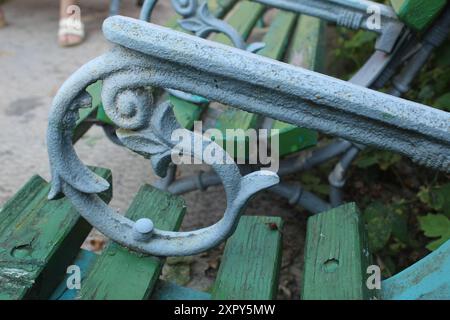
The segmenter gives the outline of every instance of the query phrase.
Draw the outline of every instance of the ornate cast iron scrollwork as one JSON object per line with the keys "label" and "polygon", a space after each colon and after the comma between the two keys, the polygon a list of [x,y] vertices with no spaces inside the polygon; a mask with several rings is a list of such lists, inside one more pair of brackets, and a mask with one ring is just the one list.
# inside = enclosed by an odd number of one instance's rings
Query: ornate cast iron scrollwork
{"label": "ornate cast iron scrollwork", "polygon": [[[55,198],[61,192],[68,196],[79,211],[90,223],[110,238],[132,249],[159,256],[189,255],[204,251],[218,244],[230,235],[245,204],[252,195],[260,190],[276,184],[279,180],[276,174],[262,170],[242,177],[232,158],[215,143],[187,130],[180,128],[172,112],[171,105],[167,102],[155,107],[152,98],[147,87],[155,84],[153,66],[147,62],[143,56],[120,48],[116,48],[110,52],[94,60],[83,67],[65,82],[55,98],[49,121],[48,136],[48,146],[52,175],[52,187],[48,198]],[[117,134],[122,143],[130,149],[150,159],[155,172],[162,177],[165,176],[175,144],[169,139],[174,129],[184,130],[193,139],[199,139],[205,149],[212,146],[225,160],[223,165],[211,164],[222,180],[227,197],[227,208],[222,219],[217,223],[207,228],[189,232],[171,232],[155,229],[152,222],[146,218],[133,222],[107,206],[96,194],[108,189],[108,182],[97,176],[84,166],[78,158],[71,143],[71,137],[81,107],[86,106],[87,97],[84,88],[99,79],[103,79],[102,100],[106,113],[118,128]],[[195,153],[197,149],[192,148],[194,157],[202,155]]]}
{"label": "ornate cast iron scrollwork", "polygon": [[106,38],[117,45],[112,50],[83,66],[65,82],[55,97],[49,119],[48,136],[48,147],[52,176],[52,186],[49,197],[54,198],[62,191],[87,221],[113,240],[134,250],[158,256],[195,254],[213,247],[228,237],[233,231],[247,200],[258,191],[278,183],[278,176],[271,172],[259,171],[242,177],[237,166],[222,149],[213,142],[196,136],[194,132],[186,131],[191,141],[199,138],[204,148],[213,146],[230,164],[211,164],[224,184],[227,200],[227,208],[222,219],[210,227],[188,232],[170,232],[154,228],[150,220],[131,221],[107,206],[96,194],[108,189],[108,183],[85,167],[74,151],[71,138],[80,108],[86,106],[86,87],[100,79],[103,79],[102,100],[107,115],[119,126],[117,133],[123,144],[132,150],[150,159],[157,175],[165,176],[173,144],[169,137],[172,131],[179,128],[168,102],[156,107],[147,87],[171,88],[195,94],[248,111],[345,138],[353,141],[399,152],[424,165],[450,173],[450,117],[448,113],[374,91],[313,72],[298,68],[240,50],[130,18],[112,17],[104,22],[104,31]]}

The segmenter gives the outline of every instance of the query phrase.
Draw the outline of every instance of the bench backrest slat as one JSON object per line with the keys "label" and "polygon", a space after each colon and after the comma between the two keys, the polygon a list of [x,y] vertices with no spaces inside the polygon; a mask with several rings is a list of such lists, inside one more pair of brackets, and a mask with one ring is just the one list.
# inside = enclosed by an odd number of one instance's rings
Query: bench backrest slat
{"label": "bench backrest slat", "polygon": [[[110,243],[97,260],[82,283],[80,293],[78,298],[91,300],[106,299],[149,299],[163,266],[164,260],[153,256],[145,256],[132,252],[116,243]],[[132,220],[146,217],[152,219],[156,228],[175,231],[179,229],[185,210],[184,201],[180,198],[146,185],[138,192],[126,214]]]}
{"label": "bench backrest slat", "polygon": [[[77,254],[91,227],[76,211],[72,206],[69,200],[65,198],[50,201],[46,199],[51,186],[41,178],[35,175],[21,190],[18,194],[4,206],[0,214],[1,217],[8,217],[1,220],[0,231],[0,300],[32,298],[37,299],[45,299],[49,297],[65,273],[65,266],[69,264]],[[92,170],[111,182],[111,171],[104,169],[98,168]],[[103,199],[108,202],[111,198],[111,191],[103,194]]]}
{"label": "bench backrest slat", "polygon": [[240,220],[237,229],[233,235],[227,242],[212,293],[212,298],[216,299],[237,300],[235,299],[267,300],[276,298],[278,286],[278,279],[281,262],[282,236],[282,221],[280,217],[263,216],[243,216]]}

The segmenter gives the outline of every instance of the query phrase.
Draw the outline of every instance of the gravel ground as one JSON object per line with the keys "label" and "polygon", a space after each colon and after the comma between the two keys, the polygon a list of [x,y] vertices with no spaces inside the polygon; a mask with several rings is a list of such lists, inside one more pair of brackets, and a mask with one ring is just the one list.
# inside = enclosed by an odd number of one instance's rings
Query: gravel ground
{"label": "gravel ground", "polygon": [[[47,118],[52,99],[63,81],[84,63],[106,51],[109,47],[101,32],[101,24],[108,14],[108,0],[81,1],[82,18],[86,25],[87,39],[81,46],[70,48],[61,48],[57,46],[58,2],[53,0],[13,0],[3,5],[9,26],[0,30],[0,84],[1,91],[0,108],[0,162],[0,203],[4,203],[35,173],[49,180],[49,171],[45,137]],[[114,180],[114,195],[111,205],[123,210],[127,208],[133,196],[141,185],[156,180],[148,161],[129,151],[116,146],[106,139],[101,129],[94,127],[81,139],[76,148],[81,159],[87,164],[112,168]],[[246,214],[255,215],[279,215],[286,221],[283,231],[284,245],[279,298],[297,298],[299,294],[306,217],[305,213],[288,205],[286,201],[268,193],[261,193],[250,202]],[[222,247],[202,255],[181,259],[170,259],[163,273],[164,277],[201,290],[208,290],[211,286],[219,264]],[[185,230],[209,225],[219,220],[226,206],[222,187],[213,187],[205,193],[193,192],[184,196],[189,210],[182,227]],[[153,22],[162,23],[173,14],[168,0],[163,0],[157,5]],[[123,1],[122,15],[137,17],[139,10],[135,5],[135,1]],[[91,249],[100,249],[104,240],[94,232],[84,246]],[[181,167],[181,176],[200,170],[199,166]]]}

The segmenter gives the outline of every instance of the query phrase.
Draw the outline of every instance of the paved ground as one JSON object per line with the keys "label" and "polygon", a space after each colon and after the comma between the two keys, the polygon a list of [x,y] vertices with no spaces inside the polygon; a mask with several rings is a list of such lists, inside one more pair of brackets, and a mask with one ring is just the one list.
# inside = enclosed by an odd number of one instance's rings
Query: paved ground
{"label": "paved ground", "polygon": [[[109,46],[101,34],[101,23],[108,13],[108,0],[81,1],[82,17],[85,23],[88,36],[85,43],[78,47],[62,49],[57,46],[56,37],[58,22],[58,2],[54,0],[15,0],[7,2],[3,7],[10,26],[0,30],[0,129],[0,204],[5,202],[34,174],[39,174],[49,180],[49,170],[47,157],[45,136],[48,114],[52,99],[59,87],[68,76],[84,63],[106,51]],[[114,195],[112,206],[125,210],[140,185],[154,181],[154,177],[148,161],[109,142],[99,128],[92,128],[77,145],[76,149],[81,159],[88,164],[112,168],[114,180]],[[297,209],[291,208],[284,200],[276,198],[271,194],[263,193],[249,203],[247,214],[260,214],[281,215],[285,221],[282,277],[280,283],[280,298],[298,298],[300,271],[302,262],[305,219],[305,214]],[[221,253],[220,248],[197,257],[171,261],[172,267],[167,268],[164,273],[180,282],[199,289],[208,289],[216,272]],[[183,229],[199,228],[211,224],[221,218],[225,205],[222,187],[216,187],[206,193],[194,192],[185,196],[188,208],[188,214],[183,225]],[[154,22],[160,23],[166,20],[172,13],[168,1],[162,0],[157,6],[154,16]],[[135,1],[123,1],[122,15],[138,17],[138,9],[134,5]],[[183,175],[200,169],[191,167],[182,169]]]}

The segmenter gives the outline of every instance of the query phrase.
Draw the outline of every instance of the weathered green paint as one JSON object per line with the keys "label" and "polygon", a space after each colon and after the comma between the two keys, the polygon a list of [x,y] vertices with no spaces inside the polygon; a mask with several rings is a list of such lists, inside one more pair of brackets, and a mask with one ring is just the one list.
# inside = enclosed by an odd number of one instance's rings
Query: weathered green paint
{"label": "weathered green paint", "polygon": [[[279,138],[279,156],[282,157],[313,146],[317,145],[318,136],[318,132],[308,129],[304,128],[300,128],[284,122],[280,121],[273,121],[272,129],[278,130]],[[271,139],[275,136],[275,132],[271,135]]]}
{"label": "weathered green paint", "polygon": [[208,6],[213,15],[219,18],[220,18],[226,15],[231,8],[236,4],[237,0],[208,0]]}
{"label": "weathered green paint", "polygon": [[151,297],[152,300],[210,300],[212,296],[208,293],[181,286],[167,281],[159,280],[157,284]]}
{"label": "weathered green paint", "polygon": [[396,13],[403,22],[410,27],[415,30],[420,31],[424,30],[436,17],[445,5],[447,2],[447,0],[391,0],[391,3]]}
{"label": "weathered green paint", "polygon": [[[263,6],[259,4],[244,1],[238,3],[226,17],[226,21],[240,33],[246,39],[256,23],[257,19],[263,14]],[[206,106],[199,106],[195,104],[176,99],[171,99],[171,101],[174,106],[173,109],[177,119],[184,128],[192,130],[193,122],[200,119],[200,117]],[[236,1],[225,1],[225,3],[220,6],[209,4],[209,6],[216,16],[220,17],[228,11]],[[230,45],[232,45],[231,41],[223,34],[218,34],[210,37],[211,40]],[[241,117],[241,121],[245,123],[248,117]],[[215,7],[224,8],[223,10],[214,9]],[[249,114],[251,119],[253,116]]]}
{"label": "weathered green paint", "polygon": [[[319,19],[305,15],[299,17],[291,43],[286,60],[290,64],[302,67],[310,70],[319,71],[323,71],[325,56],[325,23]],[[313,146],[317,144],[318,132],[305,128],[301,128],[276,120],[271,128],[280,130],[279,135],[280,146],[279,153],[281,157]]]}
{"label": "weathered green paint", "polygon": [[227,241],[215,284],[212,293],[212,299],[250,299],[255,300],[260,299],[264,300],[273,299],[276,297],[278,285],[278,277],[281,260],[282,234],[282,220],[278,217],[270,217],[242,216],[236,230],[232,237]]}
{"label": "weathered green paint", "polygon": [[[203,106],[199,106],[195,104],[184,101],[175,97],[169,96],[170,101],[174,106],[174,112],[181,125],[187,129],[191,129],[193,121],[198,120],[204,108]],[[87,90],[93,98],[92,106],[98,108],[96,119],[107,124],[113,124],[113,123],[106,114],[101,103],[101,94],[102,82],[99,81],[87,88]],[[208,0],[208,7],[213,15],[219,18],[223,17],[232,7],[238,0]],[[180,27],[177,21],[183,18],[179,15],[175,13],[167,22],[164,26],[183,32],[188,32]]]}
{"label": "weathered green paint", "polygon": [[[245,39],[247,39],[250,33],[260,17],[261,17],[264,11],[264,6],[260,4],[245,0],[237,3],[233,8],[227,15],[225,19],[227,23],[233,27]],[[232,46],[233,44],[229,38],[225,35],[220,33],[215,35],[211,37],[211,40],[228,45]]]}
{"label": "weathered green paint", "polygon": [[[208,4],[208,8],[213,15],[218,18],[223,18],[230,10],[238,0],[207,0]],[[165,26],[172,29],[183,32],[190,33],[190,32],[180,27],[178,23],[178,19],[179,21],[183,17],[175,13],[172,17],[168,19],[167,23],[165,23]]]}
{"label": "weathered green paint", "polygon": [[[79,216],[68,199],[63,198],[51,201],[47,199],[50,185],[39,176],[34,176],[29,181],[0,211],[0,299],[14,300],[28,298],[34,298],[43,299],[48,298],[65,273],[65,266],[74,259],[81,245],[91,228],[89,224]],[[111,171],[101,168],[97,168],[92,170],[111,182]],[[106,201],[111,200],[111,190],[101,196]]]}
{"label": "weathered green paint", "polygon": [[95,120],[98,116],[99,109],[104,110],[101,107],[100,97],[101,85],[101,81],[98,81],[87,88],[86,91],[91,95],[92,99],[92,103],[90,108],[84,108],[79,111],[79,118],[77,121],[76,126],[73,133],[72,142],[75,143],[92,127],[93,121],[88,120]]}
{"label": "weathered green paint", "polygon": [[[184,101],[175,97],[169,96],[169,98],[173,106],[174,113],[177,119],[182,126],[187,129],[192,129],[194,121],[199,120],[203,111],[205,112],[206,106],[202,106],[192,103]],[[218,18],[221,18],[225,16],[237,1],[238,0],[208,0],[208,6],[212,14]],[[166,25],[168,27],[174,29],[178,31],[188,32],[182,28],[178,25],[178,21],[182,17],[176,14],[175,16],[170,19]]]}
{"label": "weathered green paint", "polygon": [[320,72],[324,70],[325,53],[326,23],[318,18],[303,15],[299,17],[290,48],[289,49],[286,61],[293,65]]}
{"label": "weathered green paint", "polygon": [[304,269],[302,291],[302,299],[336,300],[340,299],[347,300],[370,299],[377,295],[376,290],[369,290],[366,284],[367,268],[370,264],[370,256],[367,245],[366,232],[355,203],[350,203],[320,214],[310,217],[307,224],[307,233],[305,246]]}
{"label": "weathered green paint", "polygon": [[[161,271],[163,264],[163,259],[151,256],[134,253],[115,243],[110,243],[98,259],[82,284],[79,299],[95,300],[138,299],[145,299],[149,298]],[[180,198],[146,185],[141,188],[129,208],[126,215],[133,220],[145,217],[152,219],[156,227],[165,230],[178,230],[185,212],[184,201]]]}
{"label": "weathered green paint", "polygon": [[113,123],[106,114],[103,107],[101,99],[102,84],[102,80],[100,80],[89,86],[86,90],[91,96],[92,100],[92,108],[96,109],[97,111],[96,118],[97,120],[106,124],[113,124]]}
{"label": "weathered green paint", "polygon": [[174,115],[181,126],[186,129],[191,130],[194,125],[194,121],[199,120],[202,113],[205,110],[206,106],[202,106],[192,103],[185,101],[169,94],[169,99],[173,106]]}

